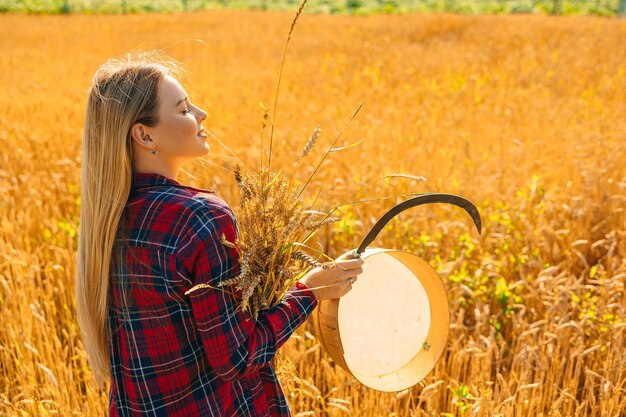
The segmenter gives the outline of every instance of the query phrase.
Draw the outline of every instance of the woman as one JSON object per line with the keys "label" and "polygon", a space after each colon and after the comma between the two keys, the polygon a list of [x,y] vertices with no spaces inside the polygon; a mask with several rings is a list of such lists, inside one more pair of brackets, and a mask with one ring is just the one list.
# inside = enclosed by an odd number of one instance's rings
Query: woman
{"label": "woman", "polygon": [[[213,192],[180,184],[176,178],[181,165],[210,152],[202,124],[208,114],[192,103],[175,76],[179,73],[175,64],[155,54],[140,54],[107,62],[95,74],[88,97],[83,138],[80,225],[76,289],[78,317],[90,363],[98,382],[110,381],[110,416],[288,416],[290,411],[271,363],[277,350],[314,309],[318,300],[337,298],[348,292],[357,275],[362,272],[362,259],[339,258],[334,269],[313,269],[285,295],[283,302],[253,319],[249,313],[237,309],[238,299],[234,290],[216,289],[218,282],[236,275],[239,270],[237,250],[221,244],[222,234],[231,242],[237,238],[236,219],[226,202]],[[211,287],[184,293],[199,283],[209,283]]]}

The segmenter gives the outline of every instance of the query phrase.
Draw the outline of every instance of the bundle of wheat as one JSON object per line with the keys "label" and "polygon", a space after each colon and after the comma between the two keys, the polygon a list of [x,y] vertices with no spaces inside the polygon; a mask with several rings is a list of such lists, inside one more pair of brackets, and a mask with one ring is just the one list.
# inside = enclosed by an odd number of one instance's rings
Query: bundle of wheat
{"label": "bundle of wheat", "polygon": [[334,262],[319,262],[302,251],[308,238],[312,236],[319,227],[336,220],[325,213],[310,207],[305,207],[297,189],[284,174],[265,169],[260,172],[242,173],[238,165],[234,174],[241,193],[241,210],[238,222],[240,235],[236,243],[222,239],[222,244],[233,247],[237,246],[240,253],[241,273],[234,278],[220,282],[219,286],[234,285],[242,291],[242,308],[249,308],[255,317],[261,309],[272,307],[280,301],[285,293],[312,267],[331,267]]}

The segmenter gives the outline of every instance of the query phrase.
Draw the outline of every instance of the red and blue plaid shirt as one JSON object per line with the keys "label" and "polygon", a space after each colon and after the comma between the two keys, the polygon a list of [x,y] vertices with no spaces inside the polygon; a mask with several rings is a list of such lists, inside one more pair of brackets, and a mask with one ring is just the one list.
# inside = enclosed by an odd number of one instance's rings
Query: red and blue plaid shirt
{"label": "red and blue plaid shirt", "polygon": [[[147,416],[187,417],[197,416],[236,417],[253,416],[290,416],[290,410],[271,362],[278,349],[315,308],[317,300],[304,284],[298,282],[277,306],[260,314],[257,320],[238,308],[239,293],[233,287],[215,288],[219,281],[235,276],[240,271],[238,250],[221,244],[222,234],[232,243],[237,237],[237,222],[228,204],[213,192],[183,185],[163,175],[152,173],[134,173],[132,183],[132,190],[121,219],[111,259],[109,325],[112,380],[109,395],[109,414],[118,417]],[[185,296],[186,291],[200,283],[210,284],[213,288],[198,289]]]}

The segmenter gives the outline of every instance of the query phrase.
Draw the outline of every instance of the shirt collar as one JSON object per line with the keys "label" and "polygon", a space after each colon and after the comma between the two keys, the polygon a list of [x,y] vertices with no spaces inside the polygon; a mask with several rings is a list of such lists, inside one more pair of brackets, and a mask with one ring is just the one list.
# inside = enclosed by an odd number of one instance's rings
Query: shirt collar
{"label": "shirt collar", "polygon": [[214,194],[214,190],[205,189],[184,185],[173,179],[157,173],[144,173],[146,172],[139,173],[135,172],[132,176],[131,191],[134,191],[150,187],[167,186],[172,186],[189,189],[195,191]]}
{"label": "shirt collar", "polygon": [[132,189],[139,189],[148,187],[168,185],[182,187],[184,186],[182,184],[175,180],[160,174],[156,173],[147,173],[143,172],[139,173],[135,172],[137,173],[133,173],[132,182]]}

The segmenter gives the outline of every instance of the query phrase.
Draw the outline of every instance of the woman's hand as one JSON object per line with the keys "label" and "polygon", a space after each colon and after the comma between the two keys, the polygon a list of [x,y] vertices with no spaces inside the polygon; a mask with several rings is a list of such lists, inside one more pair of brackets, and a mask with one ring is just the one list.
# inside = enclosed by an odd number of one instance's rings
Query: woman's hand
{"label": "woman's hand", "polygon": [[354,252],[349,252],[342,255],[335,260],[336,264],[333,268],[327,269],[317,267],[308,272],[300,281],[308,287],[309,287],[318,300],[327,300],[341,297],[350,291],[353,283],[357,281],[357,276],[363,272],[362,266],[364,262],[362,258],[358,257],[354,258]]}

